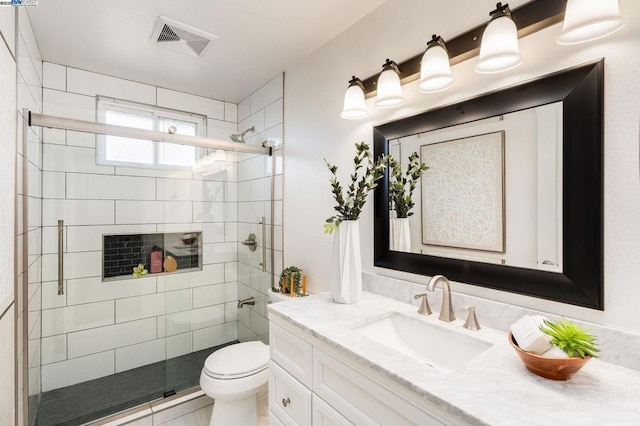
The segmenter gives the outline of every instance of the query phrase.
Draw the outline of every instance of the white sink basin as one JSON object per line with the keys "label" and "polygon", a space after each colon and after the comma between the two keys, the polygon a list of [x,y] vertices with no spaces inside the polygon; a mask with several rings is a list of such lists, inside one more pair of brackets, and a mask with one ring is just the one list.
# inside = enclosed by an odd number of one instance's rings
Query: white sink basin
{"label": "white sink basin", "polygon": [[392,313],[365,325],[358,326],[353,329],[356,333],[398,352],[441,371],[448,372],[456,370],[492,346],[489,342],[472,337],[449,328],[433,324],[398,313]]}

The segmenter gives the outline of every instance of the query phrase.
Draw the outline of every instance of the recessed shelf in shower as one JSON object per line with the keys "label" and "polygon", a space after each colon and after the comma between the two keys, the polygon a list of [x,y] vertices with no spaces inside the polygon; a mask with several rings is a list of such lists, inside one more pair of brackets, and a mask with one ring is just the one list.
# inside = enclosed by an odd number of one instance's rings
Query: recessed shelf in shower
{"label": "recessed shelf in shower", "polygon": [[187,231],[183,232],[163,233],[143,233],[108,235],[103,235],[102,268],[102,281],[108,281],[135,278],[134,270],[139,264],[143,264],[147,272],[145,276],[197,271],[202,269],[202,231]]}

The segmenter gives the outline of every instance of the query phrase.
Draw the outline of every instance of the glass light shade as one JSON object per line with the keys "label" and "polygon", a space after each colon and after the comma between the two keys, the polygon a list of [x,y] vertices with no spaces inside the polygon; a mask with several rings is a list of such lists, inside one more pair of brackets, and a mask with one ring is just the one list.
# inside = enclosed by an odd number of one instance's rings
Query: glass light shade
{"label": "glass light shade", "polygon": [[418,86],[418,90],[423,93],[429,93],[438,92],[446,89],[454,83],[454,79],[451,72],[450,64],[448,55],[444,48],[439,45],[428,47],[422,58],[420,76],[420,81]]}
{"label": "glass light shade", "polygon": [[567,45],[583,43],[605,37],[621,29],[625,25],[619,13],[618,0],[568,0],[562,31],[556,41],[558,44]]}
{"label": "glass light shade", "polygon": [[359,85],[350,85],[345,93],[343,110],[340,116],[344,119],[359,119],[365,117],[367,114],[365,102],[365,96],[363,91]]}
{"label": "glass light shade", "polygon": [[479,59],[475,66],[476,72],[486,74],[507,71],[515,68],[522,63],[522,58],[519,51],[518,42],[517,29],[515,24],[512,19],[506,16],[502,16],[490,21],[482,37]]}
{"label": "glass light shade", "polygon": [[384,70],[379,77],[377,83],[377,94],[375,106],[379,108],[389,108],[401,105],[404,101],[399,75],[392,69]]}

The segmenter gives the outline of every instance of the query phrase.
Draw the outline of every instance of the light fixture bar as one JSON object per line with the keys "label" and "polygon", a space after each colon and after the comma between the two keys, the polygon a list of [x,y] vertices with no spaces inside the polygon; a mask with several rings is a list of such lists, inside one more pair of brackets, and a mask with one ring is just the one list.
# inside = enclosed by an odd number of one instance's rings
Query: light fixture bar
{"label": "light fixture bar", "polygon": [[[518,37],[521,38],[537,32],[548,27],[563,21],[567,0],[534,0],[511,11],[512,19],[516,22],[518,29]],[[451,66],[464,61],[478,55],[483,33],[488,23],[488,18],[485,23],[453,38],[446,41]],[[403,62],[398,64],[401,84],[405,84],[419,79],[421,61],[424,51]],[[379,73],[363,80],[365,97],[370,98],[376,96],[376,86]]]}

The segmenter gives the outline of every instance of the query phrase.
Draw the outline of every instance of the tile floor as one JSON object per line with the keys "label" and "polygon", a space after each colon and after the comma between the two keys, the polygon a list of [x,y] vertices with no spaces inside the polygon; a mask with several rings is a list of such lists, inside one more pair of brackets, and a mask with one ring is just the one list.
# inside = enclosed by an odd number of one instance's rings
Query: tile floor
{"label": "tile floor", "polygon": [[200,373],[206,357],[216,350],[234,342],[229,343],[182,356],[102,378],[43,393],[40,403],[35,426],[77,426],[155,400],[161,400],[164,392],[170,389],[178,392],[198,385]]}
{"label": "tile floor", "polygon": [[[195,399],[148,416],[125,424],[127,426],[209,426],[210,421],[214,405],[213,400],[206,396],[202,396]],[[257,426],[269,426],[268,410],[266,410],[258,420]]]}

